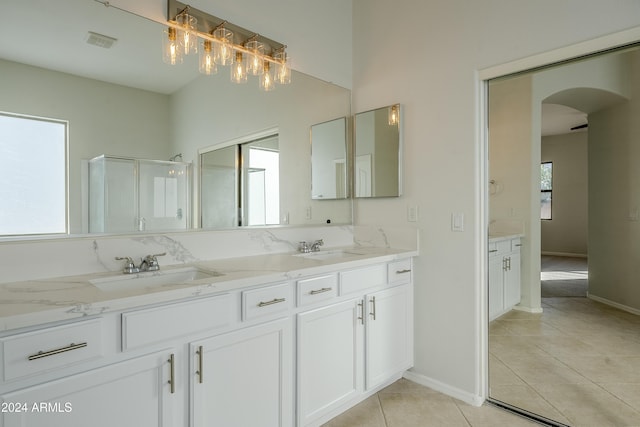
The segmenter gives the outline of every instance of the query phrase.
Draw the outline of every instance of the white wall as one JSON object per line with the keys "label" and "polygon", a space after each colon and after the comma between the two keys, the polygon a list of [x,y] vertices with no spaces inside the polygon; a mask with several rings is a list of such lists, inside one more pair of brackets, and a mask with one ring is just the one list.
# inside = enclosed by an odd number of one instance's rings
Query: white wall
{"label": "white wall", "polygon": [[169,96],[135,89],[6,61],[0,59],[0,111],[52,118],[69,121],[69,214],[72,234],[82,232],[81,161],[103,154],[118,156],[157,159],[168,159],[170,155],[169,112]]}
{"label": "white wall", "polygon": [[541,247],[542,253],[587,256],[588,220],[588,159],[587,152],[588,132],[579,132],[566,134],[542,137],[541,154],[541,162],[553,162],[552,220],[541,220]]}
{"label": "white wall", "polygon": [[640,114],[640,83],[637,77],[640,72],[640,56],[637,52],[632,55],[631,75],[636,77],[633,80],[630,101],[589,115],[589,256],[589,296],[602,299],[626,309],[640,314],[640,292],[638,292],[638,278],[640,274],[640,266],[637,261],[640,254],[640,171],[638,167],[640,161],[640,123],[637,118]]}
{"label": "white wall", "polygon": [[[483,152],[479,120],[482,112],[478,71],[631,27],[640,25],[640,3],[628,0],[614,3],[595,0],[568,0],[559,4],[555,1],[495,0],[480,2],[461,1],[354,0],[354,72],[353,83],[354,113],[398,102],[404,104],[405,172],[404,196],[396,199],[359,200],[356,205],[356,224],[406,224],[408,206],[419,205],[420,254],[415,264],[416,296],[416,361],[414,371],[424,379],[441,389],[471,401],[485,394],[482,329],[484,323],[481,286],[485,281],[483,236],[487,226],[479,220],[483,217],[481,191],[486,186],[481,167]],[[451,232],[451,212],[465,213],[465,232]]]}

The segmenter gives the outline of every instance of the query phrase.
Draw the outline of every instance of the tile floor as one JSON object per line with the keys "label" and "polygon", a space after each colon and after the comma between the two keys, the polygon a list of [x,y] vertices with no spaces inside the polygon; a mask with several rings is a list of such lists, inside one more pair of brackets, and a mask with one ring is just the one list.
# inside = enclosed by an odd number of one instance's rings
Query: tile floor
{"label": "tile floor", "polygon": [[586,260],[543,257],[543,314],[512,311],[490,323],[490,396],[572,426],[617,427],[640,427],[640,317],[591,300],[586,297]]}
{"label": "tile floor", "polygon": [[[640,317],[586,299],[586,260],[543,257],[543,274],[542,291],[544,312],[536,315],[513,310],[490,324],[490,384],[493,397],[575,427],[640,427]],[[353,408],[330,421],[323,427],[402,427],[463,426],[467,427],[532,426],[537,424],[492,406],[474,407],[407,380],[401,379]]]}
{"label": "tile floor", "polygon": [[370,398],[328,422],[322,427],[459,427],[495,427],[499,426],[512,427],[532,427],[538,425],[525,419],[502,410],[488,405],[477,407],[472,406],[412,382],[405,379],[400,379]]}

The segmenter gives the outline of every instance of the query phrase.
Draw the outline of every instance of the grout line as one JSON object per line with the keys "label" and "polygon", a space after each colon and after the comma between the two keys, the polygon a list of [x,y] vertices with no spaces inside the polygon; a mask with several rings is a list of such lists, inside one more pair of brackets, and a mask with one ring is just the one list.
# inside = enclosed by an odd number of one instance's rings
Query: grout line
{"label": "grout line", "polygon": [[389,426],[387,420],[387,419],[382,402],[380,398],[380,392],[379,392],[375,394],[378,401],[379,407],[381,411],[385,425],[385,427],[387,427]]}

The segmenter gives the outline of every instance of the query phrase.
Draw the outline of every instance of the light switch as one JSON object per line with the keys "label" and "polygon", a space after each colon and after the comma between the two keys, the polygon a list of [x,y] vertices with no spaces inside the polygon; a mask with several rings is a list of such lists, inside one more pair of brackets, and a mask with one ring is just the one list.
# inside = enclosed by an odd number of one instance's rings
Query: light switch
{"label": "light switch", "polygon": [[464,214],[462,213],[452,213],[451,222],[451,227],[452,231],[459,232],[465,231],[464,230]]}
{"label": "light switch", "polygon": [[410,222],[417,222],[418,220],[418,207],[416,206],[409,206],[407,209],[407,221]]}

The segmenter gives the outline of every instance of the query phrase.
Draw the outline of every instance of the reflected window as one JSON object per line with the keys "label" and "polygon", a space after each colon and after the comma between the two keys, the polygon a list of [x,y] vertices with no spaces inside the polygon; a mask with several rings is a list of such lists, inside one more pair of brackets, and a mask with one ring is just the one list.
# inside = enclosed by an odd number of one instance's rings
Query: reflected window
{"label": "reflected window", "polygon": [[552,187],[553,167],[552,162],[545,162],[541,164],[541,219],[546,220],[552,220]]}
{"label": "reflected window", "polygon": [[17,115],[0,112],[0,190],[0,235],[62,234],[67,232],[67,131],[68,125],[66,121]]}
{"label": "reflected window", "polygon": [[280,156],[278,134],[273,134],[265,137],[253,138],[246,142],[209,151],[201,154],[200,159],[201,193],[201,223],[203,228],[225,228],[252,225],[278,225],[280,216]]}

